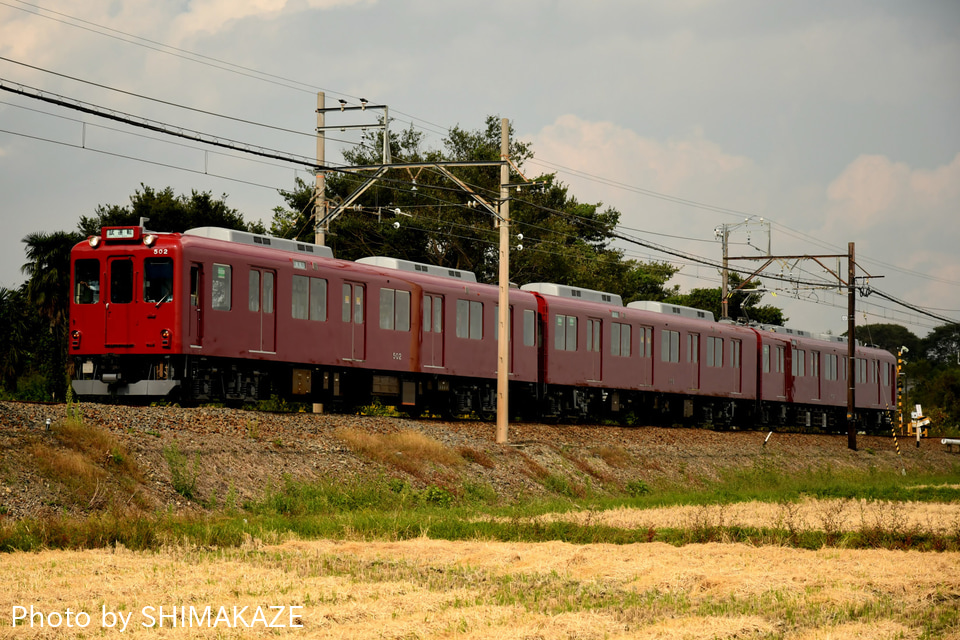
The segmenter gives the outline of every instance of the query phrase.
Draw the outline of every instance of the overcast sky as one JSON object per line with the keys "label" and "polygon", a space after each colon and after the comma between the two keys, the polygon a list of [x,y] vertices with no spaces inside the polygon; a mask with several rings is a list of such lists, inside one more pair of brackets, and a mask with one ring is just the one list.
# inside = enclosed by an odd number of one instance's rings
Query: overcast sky
{"label": "overcast sky", "polygon": [[[518,136],[532,144],[536,157],[523,168],[528,176],[554,171],[579,200],[619,209],[625,234],[719,262],[718,225],[752,222],[733,231],[731,255],[753,253],[768,240],[760,219],[771,222],[773,254],[842,254],[855,241],[858,260],[879,290],[947,317],[960,319],[960,5],[956,0],[865,1],[677,0],[658,1],[223,0],[137,1],[0,0],[0,57],[0,79],[113,109],[227,138],[311,157],[315,154],[316,91],[326,90],[328,106],[362,97],[389,106],[395,131],[413,125],[427,132],[427,147],[438,148],[446,127],[481,128],[487,115],[509,117]],[[13,287],[22,283],[23,237],[33,231],[74,230],[81,215],[91,215],[100,204],[126,204],[140,184],[182,192],[211,191],[251,220],[270,221],[272,208],[283,203],[276,190],[313,176],[288,164],[229,155],[4,91],[0,93],[0,286]],[[765,302],[783,307],[796,329],[845,332],[846,296],[765,280]],[[858,323],[899,322],[921,336],[940,323],[873,296],[859,300]],[[637,246],[627,246],[628,256],[678,263],[680,288],[719,286],[717,270]],[[207,115],[109,90],[90,83],[292,131],[282,132]],[[785,275],[819,276],[823,269],[805,262],[806,273],[782,264]],[[341,144],[329,141],[326,159],[338,161]]]}

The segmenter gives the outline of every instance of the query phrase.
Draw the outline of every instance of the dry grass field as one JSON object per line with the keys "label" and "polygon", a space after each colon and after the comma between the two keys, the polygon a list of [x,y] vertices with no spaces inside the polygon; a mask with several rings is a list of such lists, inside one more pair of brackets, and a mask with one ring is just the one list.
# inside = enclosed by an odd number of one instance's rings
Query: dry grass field
{"label": "dry grass field", "polygon": [[[0,556],[0,638],[113,637],[126,623],[123,638],[207,638],[262,637],[427,639],[432,638],[572,639],[633,638],[682,639],[782,638],[794,640],[960,638],[956,609],[960,600],[960,554],[826,549],[815,551],[730,544],[671,546],[663,544],[609,545],[532,544],[442,541],[424,538],[395,542],[282,541],[268,546],[252,541],[240,549],[208,550],[175,547],[152,553],[135,553],[123,549],[16,553]],[[38,615],[11,626],[13,614],[32,608],[47,615],[41,628]],[[48,624],[71,610],[74,626],[53,628]],[[187,607],[186,624],[169,616],[174,607]],[[80,611],[90,614],[85,628],[76,627]]]}

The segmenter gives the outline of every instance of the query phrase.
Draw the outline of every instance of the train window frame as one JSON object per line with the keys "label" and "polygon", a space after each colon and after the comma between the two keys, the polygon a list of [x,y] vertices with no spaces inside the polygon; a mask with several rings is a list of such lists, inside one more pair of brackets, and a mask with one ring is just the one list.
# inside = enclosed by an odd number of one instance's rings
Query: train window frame
{"label": "train window frame", "polygon": [[74,265],[74,281],[75,285],[74,298],[74,304],[96,304],[100,302],[100,262],[97,258],[77,259]]}
{"label": "train window frame", "polygon": [[[700,340],[700,334],[691,332],[687,334],[687,363],[698,364],[699,362]],[[708,366],[712,366],[709,361],[710,354],[708,354]]]}
{"label": "train window frame", "polygon": [[562,314],[555,314],[554,324],[555,326],[554,349],[560,351],[577,351],[577,334],[578,320],[577,316]]}
{"label": "train window frame", "polygon": [[310,315],[310,278],[306,276],[294,274],[291,279],[291,318],[301,320],[308,320]]}
{"label": "train window frame", "polygon": [[379,318],[379,325],[382,330],[410,331],[410,315],[411,291],[382,287],[379,296],[380,303]]}
{"label": "train window frame", "polygon": [[742,340],[736,339],[731,339],[730,358],[731,358],[730,365],[732,369],[741,369],[742,349]]}
{"label": "train window frame", "polygon": [[478,340],[482,340],[483,336],[483,303],[480,301],[464,299],[457,299],[456,314],[456,336],[460,338]]}
{"label": "train window frame", "polygon": [[211,279],[211,309],[217,311],[231,311],[232,307],[232,266],[227,264],[213,263],[213,273]]}
{"label": "train window frame", "polygon": [[536,314],[534,310],[530,309],[523,309],[523,346],[530,347],[536,346],[537,341],[536,324]]}
{"label": "train window frame", "polygon": [[628,357],[631,355],[632,326],[627,323],[611,322],[611,356]]}
{"label": "train window frame", "polygon": [[794,349],[792,356],[792,375],[795,377],[805,377],[805,358],[806,354],[805,350],[799,349]]}
{"label": "train window frame", "polygon": [[109,302],[112,304],[129,304],[134,302],[134,270],[132,258],[119,258],[110,260],[109,264],[110,276],[110,289]]}
{"label": "train window frame", "polygon": [[309,278],[309,321],[325,322],[327,319],[327,301],[328,283],[326,279],[320,278]]}
{"label": "train window frame", "polygon": [[661,359],[663,362],[676,363],[680,363],[680,332],[667,329],[662,329],[661,334]]}
{"label": "train window frame", "polygon": [[[174,262],[172,257],[151,257],[144,259],[143,278],[143,301],[147,303],[155,303],[159,304],[173,301]],[[166,267],[159,278],[156,274],[158,267]],[[157,289],[159,289],[159,297],[157,297]]]}

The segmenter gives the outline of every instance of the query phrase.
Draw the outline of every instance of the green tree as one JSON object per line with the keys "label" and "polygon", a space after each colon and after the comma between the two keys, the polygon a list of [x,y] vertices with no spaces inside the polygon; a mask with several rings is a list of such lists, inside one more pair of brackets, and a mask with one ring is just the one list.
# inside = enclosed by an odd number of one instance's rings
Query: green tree
{"label": "green tree", "polygon": [[[728,305],[729,316],[736,320],[745,320],[780,326],[784,325],[788,319],[783,314],[782,310],[772,305],[759,305],[764,293],[752,291],[762,286],[761,281],[753,281],[741,287],[743,280],[737,273],[729,273],[729,285],[731,292]],[[666,300],[671,303],[712,312],[717,319],[722,318],[722,291],[720,286],[716,288],[696,288],[687,293],[675,293]]]}
{"label": "green tree", "polygon": [[176,195],[170,186],[158,191],[143,184],[131,197],[129,205],[99,205],[93,216],[81,216],[78,228],[86,236],[99,234],[101,227],[139,225],[141,218],[149,218],[148,229],[161,232],[181,232],[194,227],[213,226],[239,230],[245,230],[262,233],[264,229],[261,223],[246,224],[241,213],[226,204],[226,194],[217,200],[208,192],[192,191],[190,196]]}
{"label": "green tree", "polygon": [[[370,255],[384,255],[475,272],[481,281],[495,281],[498,276],[499,237],[494,214],[467,191],[436,169],[426,167],[407,170],[394,170],[370,187],[331,224],[328,242],[338,258],[351,260]],[[511,237],[517,250],[511,253],[511,280],[520,283],[550,281],[618,293],[628,301],[636,299],[662,299],[672,291],[665,285],[677,269],[666,263],[643,263],[624,259],[621,251],[611,247],[613,232],[619,221],[619,212],[601,205],[580,203],[550,174],[534,179],[540,186],[510,192]],[[391,138],[391,154],[396,162],[414,163],[445,162],[497,162],[500,157],[500,118],[489,116],[482,129],[471,131],[455,126],[444,140],[442,150],[423,151],[422,134],[410,128]],[[298,179],[293,190],[280,192],[287,206],[275,209],[271,229],[275,234],[310,241],[313,187]],[[474,194],[496,209],[500,186],[498,168],[463,166],[450,169]],[[325,196],[335,207],[365,183],[370,172],[327,174]],[[366,134],[364,142],[344,154],[348,163],[357,166],[381,164],[383,135],[379,132]],[[519,167],[533,156],[530,145],[516,140],[510,131],[510,159]]]}
{"label": "green tree", "polygon": [[54,345],[51,361],[46,363],[43,368],[48,375],[47,381],[52,393],[63,399],[65,390],[65,373],[70,287],[70,254],[72,247],[83,238],[77,233],[61,232],[48,233],[36,232],[24,237],[27,261],[20,270],[28,277],[24,287],[27,302],[46,323]]}
{"label": "green tree", "polygon": [[869,324],[856,327],[855,334],[856,339],[865,344],[875,345],[896,355],[901,347],[908,347],[909,358],[916,358],[921,356],[921,339],[905,327],[895,324],[880,323],[878,324]]}
{"label": "green tree", "polygon": [[960,365],[960,324],[952,323],[943,325],[937,327],[923,339],[921,347],[923,357],[938,366],[955,366]]}

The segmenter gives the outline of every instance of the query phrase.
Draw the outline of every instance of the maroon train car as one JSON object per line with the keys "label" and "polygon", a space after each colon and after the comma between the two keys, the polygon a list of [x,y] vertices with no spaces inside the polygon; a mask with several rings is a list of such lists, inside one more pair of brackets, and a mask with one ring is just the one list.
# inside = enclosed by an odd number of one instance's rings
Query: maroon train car
{"label": "maroon train car", "polygon": [[[109,228],[73,248],[70,352],[75,362],[74,391],[81,397],[127,396],[142,398],[175,398],[185,401],[254,401],[272,392],[303,401],[356,404],[380,396],[409,407],[457,411],[491,411],[495,408],[498,287],[477,283],[472,273],[379,258],[356,262],[336,260],[326,247],[217,228],[192,229],[182,234],[148,233],[138,227]],[[520,393],[536,391],[537,353],[534,333],[536,305],[533,295],[523,294],[512,300],[513,335],[522,336],[511,353],[511,378]]]}

